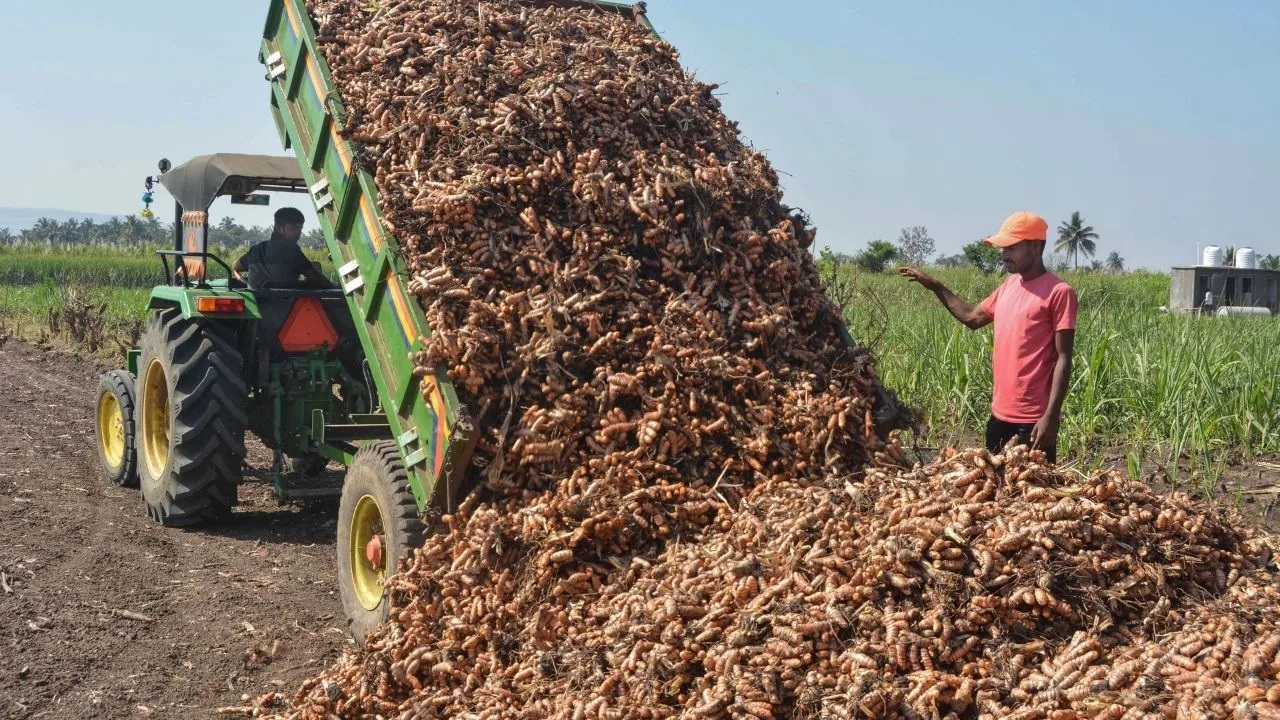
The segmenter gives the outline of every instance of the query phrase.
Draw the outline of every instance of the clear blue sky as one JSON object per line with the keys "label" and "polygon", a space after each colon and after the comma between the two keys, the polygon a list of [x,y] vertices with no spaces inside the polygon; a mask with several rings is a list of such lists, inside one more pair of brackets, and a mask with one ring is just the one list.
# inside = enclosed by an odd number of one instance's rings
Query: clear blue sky
{"label": "clear blue sky", "polygon": [[[876,238],[893,239],[904,225],[926,225],[945,254],[994,230],[1010,211],[1032,208],[1056,224],[1078,209],[1101,235],[1100,256],[1117,249],[1130,264],[1159,268],[1192,260],[1197,242],[1253,246],[1261,252],[1280,253],[1280,4],[1277,0],[876,2],[745,0],[649,0],[650,17],[701,79],[722,83],[725,109],[783,173],[788,202],[809,209],[819,227],[819,243],[850,253]],[[50,3],[4,2],[0,8],[0,132],[7,140],[5,173],[0,173],[0,205],[52,207],[120,214],[138,211],[142,179],[162,155],[176,160],[212,151],[280,152],[256,55],[267,2],[260,0],[160,3],[59,0]],[[269,213],[236,208],[238,219],[263,223]]]}

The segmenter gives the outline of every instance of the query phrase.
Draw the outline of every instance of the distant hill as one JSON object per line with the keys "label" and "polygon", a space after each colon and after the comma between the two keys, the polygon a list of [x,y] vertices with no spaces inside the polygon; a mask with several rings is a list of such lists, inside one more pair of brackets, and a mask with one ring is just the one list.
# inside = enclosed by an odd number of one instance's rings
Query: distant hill
{"label": "distant hill", "polygon": [[97,222],[109,220],[113,215],[48,208],[16,208],[0,206],[0,228],[7,228],[15,233],[33,227],[39,218],[48,218],[62,222],[73,218],[78,220],[91,219]]}

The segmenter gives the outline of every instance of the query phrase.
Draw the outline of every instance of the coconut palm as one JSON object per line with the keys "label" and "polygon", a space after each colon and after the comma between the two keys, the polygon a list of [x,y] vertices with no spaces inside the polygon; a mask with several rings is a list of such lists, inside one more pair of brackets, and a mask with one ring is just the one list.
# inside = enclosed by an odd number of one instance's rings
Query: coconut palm
{"label": "coconut palm", "polygon": [[48,244],[52,244],[60,232],[60,224],[55,220],[45,217],[40,217],[29,230],[31,238],[35,241]]}
{"label": "coconut palm", "polygon": [[1107,258],[1105,262],[1106,268],[1113,273],[1120,273],[1124,272],[1124,260],[1117,251],[1112,251]]}
{"label": "coconut palm", "polygon": [[1082,252],[1087,258],[1093,256],[1096,250],[1096,241],[1099,237],[1092,227],[1085,224],[1079,211],[1074,211],[1071,216],[1070,220],[1061,224],[1058,229],[1059,237],[1055,246],[1055,250],[1072,256],[1075,268],[1079,269],[1079,256]]}

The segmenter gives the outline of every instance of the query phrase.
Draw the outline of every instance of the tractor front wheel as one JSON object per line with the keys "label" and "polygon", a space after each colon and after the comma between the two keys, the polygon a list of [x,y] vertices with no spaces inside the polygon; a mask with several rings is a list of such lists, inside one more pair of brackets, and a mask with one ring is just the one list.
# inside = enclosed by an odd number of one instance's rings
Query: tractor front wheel
{"label": "tractor front wheel", "polygon": [[202,319],[184,319],[176,308],[152,313],[141,343],[138,384],[139,419],[137,425],[140,485],[150,517],[167,526],[183,526],[225,518],[236,501],[238,485],[242,478],[247,388],[242,375],[242,357],[234,342],[234,328]]}
{"label": "tractor front wheel", "polygon": [[134,382],[132,377],[127,371],[113,370],[101,376],[98,389],[96,435],[98,449],[105,477],[115,485],[128,488],[137,488],[139,483],[135,439],[136,407]]}
{"label": "tractor front wheel", "polygon": [[425,540],[426,528],[420,517],[398,449],[393,442],[381,441],[369,444],[359,450],[347,472],[340,501],[337,534],[338,562],[340,593],[350,630],[357,642],[363,644],[366,635],[389,619],[390,599],[382,586],[386,579],[395,572],[401,559],[411,558],[412,554]]}

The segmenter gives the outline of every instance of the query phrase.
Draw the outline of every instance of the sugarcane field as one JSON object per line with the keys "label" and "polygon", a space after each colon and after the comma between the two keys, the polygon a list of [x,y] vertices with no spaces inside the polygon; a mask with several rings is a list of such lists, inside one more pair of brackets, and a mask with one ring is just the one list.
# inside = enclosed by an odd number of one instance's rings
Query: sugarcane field
{"label": "sugarcane field", "polygon": [[[34,145],[14,148],[15,180],[0,189],[0,207],[0,589],[0,718],[544,719],[1107,720],[1280,719],[1280,323],[1279,108],[1259,69],[1280,66],[1280,10],[1265,3],[1202,8],[961,7],[580,0],[232,0],[212,13],[167,6],[124,19],[102,7],[0,9],[14,58],[47,27],[65,35],[68,57],[49,59],[48,78],[83,86],[78,104],[34,90],[38,77],[6,69],[0,127]],[[100,214],[46,209],[50,203],[114,209]],[[38,139],[55,130],[77,158]]]}

